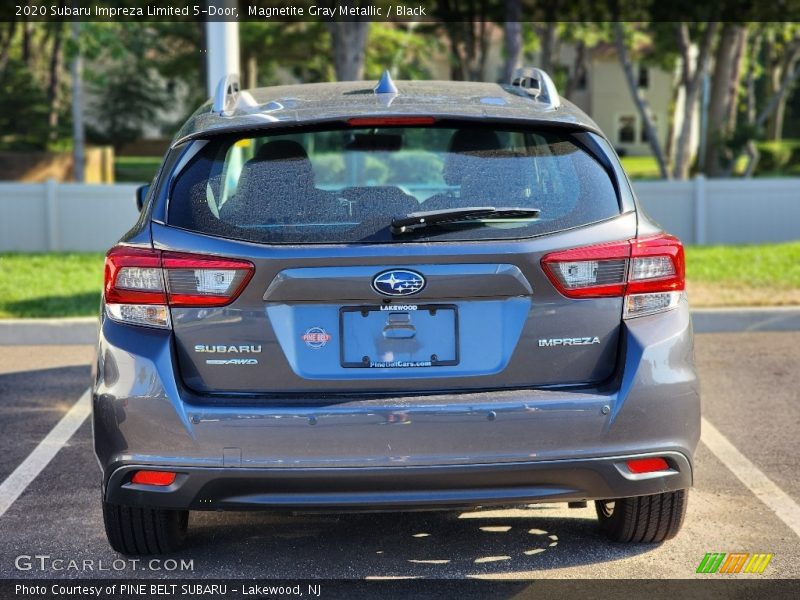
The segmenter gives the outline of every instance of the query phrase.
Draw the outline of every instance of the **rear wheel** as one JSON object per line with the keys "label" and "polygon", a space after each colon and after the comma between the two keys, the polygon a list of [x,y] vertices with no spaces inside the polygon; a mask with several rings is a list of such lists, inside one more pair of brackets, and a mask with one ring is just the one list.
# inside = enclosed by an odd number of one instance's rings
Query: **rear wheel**
{"label": "rear wheel", "polygon": [[659,543],[674,537],[681,528],[686,511],[688,493],[687,489],[653,495],[596,501],[595,503],[601,530],[611,541],[629,543]]}
{"label": "rear wheel", "polygon": [[125,555],[144,555],[170,553],[179,549],[184,540],[188,524],[188,510],[172,510],[131,507],[113,504],[103,501],[103,516],[108,541],[113,549]]}

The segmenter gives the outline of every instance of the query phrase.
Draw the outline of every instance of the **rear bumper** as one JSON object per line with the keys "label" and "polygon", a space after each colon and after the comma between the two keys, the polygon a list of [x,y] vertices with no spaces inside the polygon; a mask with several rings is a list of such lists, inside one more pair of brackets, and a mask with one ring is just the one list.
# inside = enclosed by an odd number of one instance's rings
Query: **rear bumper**
{"label": "rear bumper", "polygon": [[692,485],[692,471],[688,459],[679,452],[658,453],[671,465],[668,471],[649,474],[632,474],[625,465],[626,460],[644,455],[576,460],[544,461],[527,463],[375,468],[281,468],[263,469],[241,468],[175,468],[178,474],[173,484],[163,488],[134,484],[129,481],[140,466],[128,465],[114,470],[106,486],[106,500],[123,505],[195,510],[242,509],[341,510],[373,510],[449,508],[559,501],[593,500],[654,494],[687,488]]}
{"label": "rear bumper", "polygon": [[[333,404],[261,403],[232,398],[209,404],[198,403],[179,384],[169,332],[125,326],[105,320],[101,329],[97,375],[93,393],[94,444],[108,499],[118,503],[189,508],[307,507],[372,508],[479,505],[609,498],[651,494],[690,486],[692,461],[700,432],[700,397],[693,363],[691,322],[685,302],[672,312],[625,321],[621,376],[611,385],[590,389],[526,389],[368,399],[357,397]],[[616,465],[624,457],[653,454],[673,457],[676,474],[630,479]],[[135,488],[128,484],[130,471],[146,467],[179,471],[181,476],[172,487],[160,490]]]}

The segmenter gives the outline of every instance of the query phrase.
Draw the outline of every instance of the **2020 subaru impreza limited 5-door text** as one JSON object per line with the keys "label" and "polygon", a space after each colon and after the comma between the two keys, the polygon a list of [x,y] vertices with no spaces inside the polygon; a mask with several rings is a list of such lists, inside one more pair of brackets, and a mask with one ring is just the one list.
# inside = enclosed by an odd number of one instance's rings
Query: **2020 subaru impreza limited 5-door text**
{"label": "2020 subaru impreza limited 5-door text", "polygon": [[676,535],[684,517],[700,420],[691,323],[684,290],[684,248],[643,214],[612,147],[590,118],[559,96],[546,73],[528,68],[510,84],[393,81],[295,85],[240,92],[234,77],[221,82],[217,96],[194,114],[176,136],[152,185],[140,195],[141,219],[107,255],[93,404],[94,446],[102,472],[102,504],[111,547],[124,554],[166,553],[180,547],[191,510],[389,511],[595,501],[600,527],[612,540],[656,543]]}

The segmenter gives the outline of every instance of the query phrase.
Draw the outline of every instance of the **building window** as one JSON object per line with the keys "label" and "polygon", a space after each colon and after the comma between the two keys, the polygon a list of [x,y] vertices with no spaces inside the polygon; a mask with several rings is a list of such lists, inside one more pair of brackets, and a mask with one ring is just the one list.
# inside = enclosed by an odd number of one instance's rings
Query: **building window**
{"label": "building window", "polygon": [[[646,128],[643,122],[641,129],[641,133],[640,135],[641,139],[641,143],[645,144],[650,142],[649,141]],[[657,115],[652,115],[652,123],[657,136],[658,134],[658,119]]]}
{"label": "building window", "polygon": [[649,89],[649,71],[648,67],[639,65],[638,70],[638,77],[637,84],[640,89]]}
{"label": "building window", "polygon": [[632,115],[622,115],[617,118],[617,141],[621,144],[628,144],[635,143],[636,139],[636,117]]}

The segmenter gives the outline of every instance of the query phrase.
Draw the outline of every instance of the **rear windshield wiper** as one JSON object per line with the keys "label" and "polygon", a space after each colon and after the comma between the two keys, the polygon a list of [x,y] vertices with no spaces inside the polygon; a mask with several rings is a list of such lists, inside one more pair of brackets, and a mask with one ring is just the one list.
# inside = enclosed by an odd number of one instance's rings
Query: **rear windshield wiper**
{"label": "rear windshield wiper", "polygon": [[415,230],[443,224],[473,223],[484,220],[529,219],[538,218],[540,209],[513,207],[506,207],[498,208],[490,206],[476,206],[450,209],[415,212],[401,217],[397,217],[392,220],[390,229],[391,233],[396,235],[411,232]]}

